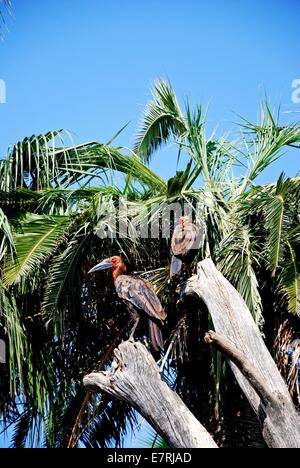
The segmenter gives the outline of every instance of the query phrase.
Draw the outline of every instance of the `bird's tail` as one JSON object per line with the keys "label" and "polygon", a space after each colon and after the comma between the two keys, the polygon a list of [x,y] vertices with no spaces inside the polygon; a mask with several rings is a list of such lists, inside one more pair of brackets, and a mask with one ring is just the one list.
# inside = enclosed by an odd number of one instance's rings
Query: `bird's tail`
{"label": "bird's tail", "polygon": [[180,273],[182,266],[182,261],[178,258],[173,255],[172,256],[170,268],[170,278],[171,278],[179,273]]}
{"label": "bird's tail", "polygon": [[148,321],[150,338],[153,346],[156,351],[160,351],[164,349],[162,333],[160,328],[158,324],[153,321],[154,320],[149,319]]}

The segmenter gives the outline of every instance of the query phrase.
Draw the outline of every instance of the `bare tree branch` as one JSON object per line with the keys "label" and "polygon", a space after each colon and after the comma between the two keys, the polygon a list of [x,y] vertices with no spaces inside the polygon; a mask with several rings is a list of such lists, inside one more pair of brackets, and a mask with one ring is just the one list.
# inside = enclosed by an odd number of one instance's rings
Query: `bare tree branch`
{"label": "bare tree branch", "polygon": [[212,345],[221,352],[236,365],[263,401],[265,405],[271,404],[276,405],[276,399],[274,399],[273,395],[269,393],[266,383],[263,377],[257,370],[249,361],[244,354],[237,349],[230,341],[224,338],[217,334],[213,331],[208,331],[205,336],[205,342]]}
{"label": "bare tree branch", "polygon": [[264,439],[269,447],[278,448],[300,448],[300,419],[296,411],[288,390],[287,386],[282,377],[264,342],[260,332],[252,317],[250,312],[241,296],[217,269],[210,259],[206,259],[198,264],[198,275],[194,275],[188,282],[185,292],[186,296],[197,296],[206,306],[211,315],[216,332],[224,338],[226,342],[219,341],[219,345],[223,344],[223,350],[229,352],[229,364],[241,388],[255,412],[260,422]]}
{"label": "bare tree branch", "polygon": [[108,373],[101,372],[87,375],[84,379],[84,384],[88,391],[104,392],[132,405],[173,448],[217,448],[216,444],[210,435],[185,405],[178,395],[169,388],[166,383],[162,381],[157,365],[152,356],[142,343],[126,341],[120,345],[114,352],[115,357]]}

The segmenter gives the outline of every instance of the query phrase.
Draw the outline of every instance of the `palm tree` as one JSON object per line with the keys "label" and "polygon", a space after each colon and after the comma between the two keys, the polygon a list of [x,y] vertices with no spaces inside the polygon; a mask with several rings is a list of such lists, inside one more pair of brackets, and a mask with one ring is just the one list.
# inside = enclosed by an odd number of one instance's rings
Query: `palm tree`
{"label": "palm tree", "polygon": [[[193,111],[187,103],[183,112],[170,85],[162,80],[154,85],[153,99],[146,108],[132,153],[113,146],[114,138],[105,144],[94,142],[74,146],[67,132],[59,131],[30,137],[16,144],[0,165],[1,248],[0,331],[9,344],[9,363],[1,368],[1,413],[6,427],[14,425],[13,445],[38,444],[53,447],[76,446],[79,442],[87,447],[103,447],[120,444],[129,426],[136,427],[136,414],[125,404],[106,397],[98,398],[84,392],[81,383],[83,375],[92,369],[105,369],[110,363],[113,350],[121,339],[127,336],[129,319],[110,282],[102,277],[88,277],[87,272],[98,258],[121,252],[131,268],[151,278],[168,312],[165,340],[172,348],[166,377],[195,414],[213,430],[220,424],[220,412],[228,416],[228,395],[235,395],[237,408],[239,396],[218,353],[209,356],[202,340],[210,319],[199,304],[193,314],[179,313],[176,308],[178,293],[174,284],[169,282],[169,244],[167,239],[138,239],[132,236],[111,236],[114,227],[108,214],[123,202],[128,210],[118,214],[129,227],[149,221],[152,216],[161,217],[163,209],[175,202],[189,205],[195,218],[201,220],[203,239],[193,266],[209,255],[243,296],[255,320],[265,334],[271,347],[274,342],[274,332],[285,318],[299,316],[299,216],[300,177],[288,179],[282,174],[276,184],[255,185],[256,178],[283,154],[285,147],[300,144],[300,128],[298,124],[281,126],[267,104],[263,107],[260,126],[242,121],[242,137],[237,141],[205,136],[205,116],[198,105]],[[158,148],[171,141],[177,146],[179,159],[184,153],[188,160],[185,168],[166,181],[149,168],[148,163]],[[198,405],[202,394],[211,396],[205,409]],[[96,236],[100,227],[108,238]]]}

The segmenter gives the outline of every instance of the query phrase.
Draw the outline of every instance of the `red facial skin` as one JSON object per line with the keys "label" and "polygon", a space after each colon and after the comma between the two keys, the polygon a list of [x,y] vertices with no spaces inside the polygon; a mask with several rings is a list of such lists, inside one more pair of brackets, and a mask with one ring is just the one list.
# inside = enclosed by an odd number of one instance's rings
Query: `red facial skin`
{"label": "red facial skin", "polygon": [[113,263],[112,272],[112,276],[114,280],[115,281],[118,276],[126,273],[126,267],[121,257],[117,256],[114,256],[110,258],[107,260],[111,263]]}
{"label": "red facial skin", "polygon": [[183,228],[186,224],[191,223],[191,218],[187,216],[181,216],[179,219],[179,223]]}

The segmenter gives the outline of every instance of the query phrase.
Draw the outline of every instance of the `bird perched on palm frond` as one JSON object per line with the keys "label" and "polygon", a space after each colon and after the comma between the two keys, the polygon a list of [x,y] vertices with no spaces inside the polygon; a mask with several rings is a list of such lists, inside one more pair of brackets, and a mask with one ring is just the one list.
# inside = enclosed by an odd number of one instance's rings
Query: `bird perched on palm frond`
{"label": "bird perched on palm frond", "polygon": [[197,226],[193,223],[191,218],[186,216],[179,217],[179,222],[175,228],[172,236],[171,243],[171,249],[172,255],[170,271],[170,278],[180,273],[182,267],[182,263],[190,263],[194,258],[196,254],[198,246],[198,230]]}
{"label": "bird perched on palm frond", "polygon": [[101,270],[112,269],[112,275],[117,294],[124,301],[129,312],[134,322],[133,328],[131,332],[130,338],[132,338],[140,319],[141,315],[145,314],[148,318],[149,333],[152,344],[155,350],[158,351],[163,349],[163,340],[161,331],[161,327],[166,319],[166,314],[150,282],[138,276],[126,275],[126,266],[120,256],[113,256],[94,266],[88,273],[92,273]]}

